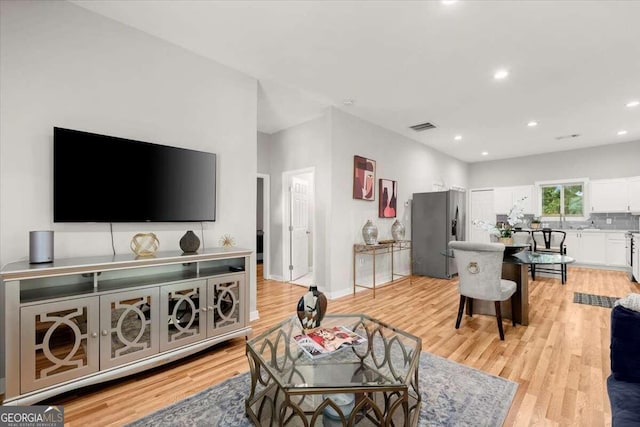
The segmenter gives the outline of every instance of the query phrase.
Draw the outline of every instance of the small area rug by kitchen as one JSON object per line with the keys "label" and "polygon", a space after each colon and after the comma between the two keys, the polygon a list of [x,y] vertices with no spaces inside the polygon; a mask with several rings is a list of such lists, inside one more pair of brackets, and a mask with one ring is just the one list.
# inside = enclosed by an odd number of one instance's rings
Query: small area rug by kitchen
{"label": "small area rug by kitchen", "polygon": [[[420,391],[423,397],[418,426],[499,426],[503,425],[518,386],[515,382],[483,372],[423,351],[420,358]],[[217,426],[221,427],[252,426],[251,422],[245,415],[244,400],[248,393],[250,385],[249,371],[214,386],[129,424],[128,427],[153,426]]]}
{"label": "small area rug by kitchen", "polygon": [[608,308],[613,308],[615,303],[620,297],[605,296],[593,294],[577,292],[574,292],[574,303],[584,304],[598,306]]}

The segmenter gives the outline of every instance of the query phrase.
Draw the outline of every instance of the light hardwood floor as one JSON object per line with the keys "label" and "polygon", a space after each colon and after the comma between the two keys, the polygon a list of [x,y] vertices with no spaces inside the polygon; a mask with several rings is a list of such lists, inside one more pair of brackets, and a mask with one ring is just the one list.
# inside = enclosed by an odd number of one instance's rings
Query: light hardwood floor
{"label": "light hardwood floor", "polygon": [[[573,303],[573,291],[621,297],[631,292],[640,292],[640,287],[630,282],[624,272],[569,267],[567,284],[562,286],[558,277],[538,279],[530,284],[530,325],[512,327],[508,320],[504,321],[505,341],[499,340],[495,318],[486,316],[464,317],[460,329],[454,329],[458,300],[456,281],[414,276],[412,283],[405,279],[377,289],[375,300],[369,290],[329,301],[328,312],[364,312],[422,337],[424,350],[449,359],[517,382],[519,386],[505,425],[599,426],[611,424],[610,407],[606,390],[606,379],[610,372],[609,346],[610,332],[610,309]],[[71,426],[108,425],[122,425],[238,374],[249,370],[244,350],[245,339],[238,338],[183,360],[120,380],[87,388],[49,400],[44,403],[64,405],[66,423]],[[261,318],[251,323],[255,334],[294,313],[296,303],[306,288],[275,281],[263,281],[258,274],[258,307]]]}

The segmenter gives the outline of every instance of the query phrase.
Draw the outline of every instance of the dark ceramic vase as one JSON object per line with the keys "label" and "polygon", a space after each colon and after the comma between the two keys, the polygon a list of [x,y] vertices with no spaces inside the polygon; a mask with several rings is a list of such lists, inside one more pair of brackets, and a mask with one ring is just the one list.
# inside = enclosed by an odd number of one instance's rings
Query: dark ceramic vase
{"label": "dark ceramic vase", "polygon": [[180,247],[184,253],[195,253],[200,246],[200,240],[196,234],[193,231],[189,230],[182,237],[179,242]]}
{"label": "dark ceramic vase", "polygon": [[319,327],[322,320],[326,312],[327,306],[327,299],[325,295],[316,288],[318,287],[312,285],[307,293],[301,297],[297,304],[297,314],[304,329],[310,329]]}

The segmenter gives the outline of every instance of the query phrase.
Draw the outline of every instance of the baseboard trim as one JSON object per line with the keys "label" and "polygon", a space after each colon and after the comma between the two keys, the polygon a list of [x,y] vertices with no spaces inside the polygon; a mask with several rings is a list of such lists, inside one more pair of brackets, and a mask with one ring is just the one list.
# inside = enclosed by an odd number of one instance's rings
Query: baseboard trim
{"label": "baseboard trim", "polygon": [[270,275],[266,278],[269,280],[282,281],[280,282],[284,281],[282,276],[274,275]]}
{"label": "baseboard trim", "polygon": [[259,319],[260,318],[258,310],[255,310],[250,312],[250,321],[254,321]]}

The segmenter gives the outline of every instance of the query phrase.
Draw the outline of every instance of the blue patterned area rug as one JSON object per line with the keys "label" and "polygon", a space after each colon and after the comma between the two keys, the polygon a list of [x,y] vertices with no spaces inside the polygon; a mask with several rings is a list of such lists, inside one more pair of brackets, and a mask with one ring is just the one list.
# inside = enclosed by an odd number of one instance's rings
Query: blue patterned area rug
{"label": "blue patterned area rug", "polygon": [[620,297],[612,297],[586,293],[574,292],[574,298],[573,302],[583,304],[598,306],[608,308],[613,308],[616,300],[620,299]]}
{"label": "blue patterned area rug", "polygon": [[[420,358],[420,390],[423,398],[418,426],[502,426],[507,415],[518,386],[515,382],[483,372],[423,351]],[[171,405],[128,425],[130,427],[151,426],[155,427],[194,426],[217,426],[221,427],[252,426],[251,422],[245,415],[244,401],[248,393],[250,385],[250,373],[246,372],[181,401]]]}

